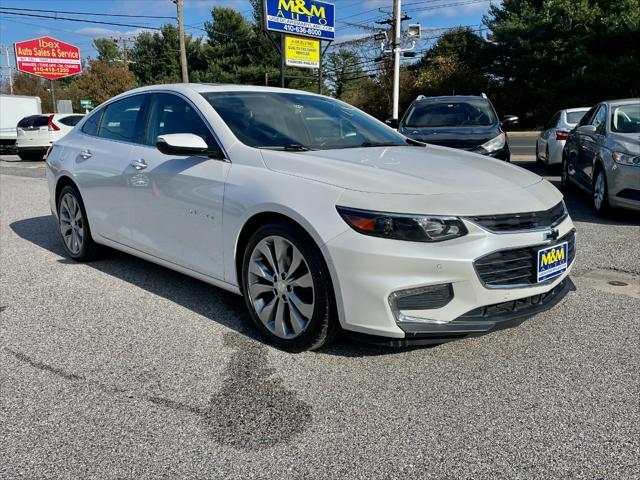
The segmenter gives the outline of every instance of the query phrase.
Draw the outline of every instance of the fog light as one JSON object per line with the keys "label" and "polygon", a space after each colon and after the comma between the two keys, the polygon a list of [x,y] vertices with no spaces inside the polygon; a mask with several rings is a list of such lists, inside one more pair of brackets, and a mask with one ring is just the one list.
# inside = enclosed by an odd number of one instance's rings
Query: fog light
{"label": "fog light", "polygon": [[448,304],[454,297],[452,283],[413,288],[394,292],[389,296],[389,303],[397,322],[415,322],[419,321],[433,323],[441,323],[437,321],[421,318],[408,317],[401,312],[404,310],[430,310],[442,308]]}

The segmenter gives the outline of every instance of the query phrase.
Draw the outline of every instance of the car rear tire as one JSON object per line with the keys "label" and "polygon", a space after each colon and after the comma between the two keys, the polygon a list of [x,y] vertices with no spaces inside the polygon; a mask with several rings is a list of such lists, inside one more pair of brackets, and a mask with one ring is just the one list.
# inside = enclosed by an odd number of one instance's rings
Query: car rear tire
{"label": "car rear tire", "polygon": [[608,192],[606,176],[601,166],[596,171],[596,173],[592,189],[592,196],[593,204],[597,214],[602,217],[606,216],[609,213],[610,209],[608,198]]}
{"label": "car rear tire", "polygon": [[338,329],[333,289],[329,273],[321,253],[311,238],[286,223],[273,223],[261,227],[251,237],[244,252],[242,266],[242,289],[246,304],[252,319],[258,329],[268,341],[286,350],[295,352],[318,349],[332,339]]}
{"label": "car rear tire", "polygon": [[101,252],[101,247],[93,241],[89,225],[85,208],[80,194],[76,188],[71,185],[67,185],[61,191],[57,199],[58,222],[59,226],[58,230],[65,250],[68,256],[79,262],[89,261],[98,258]]}
{"label": "car rear tire", "polygon": [[561,166],[561,172],[560,185],[562,190],[566,192],[570,191],[572,188],[572,182],[569,175],[569,165],[568,161],[563,154]]}

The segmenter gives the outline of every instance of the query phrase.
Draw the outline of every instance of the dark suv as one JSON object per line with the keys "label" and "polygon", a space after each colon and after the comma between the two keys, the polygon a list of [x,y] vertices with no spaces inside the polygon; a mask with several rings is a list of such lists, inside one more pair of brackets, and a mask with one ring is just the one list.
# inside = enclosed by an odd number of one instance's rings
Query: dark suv
{"label": "dark suv", "polygon": [[[491,102],[484,96],[453,96],[429,97],[419,96],[409,107],[398,125],[399,132],[408,137],[426,143],[467,150],[472,152],[490,156],[501,160],[510,161],[510,152],[504,127],[518,124],[518,117],[508,115],[500,122]],[[388,121],[389,125],[393,125],[393,121]]]}

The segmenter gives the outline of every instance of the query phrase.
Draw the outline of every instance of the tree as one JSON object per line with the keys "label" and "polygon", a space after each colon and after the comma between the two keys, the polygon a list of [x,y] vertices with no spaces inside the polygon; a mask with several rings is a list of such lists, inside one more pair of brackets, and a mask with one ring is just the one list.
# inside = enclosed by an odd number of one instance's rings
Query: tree
{"label": "tree", "polygon": [[362,67],[362,62],[359,57],[355,52],[342,48],[340,48],[337,52],[333,52],[327,55],[325,66],[328,80],[332,83],[332,94],[337,98],[341,98],[350,84],[366,76]]}
{"label": "tree", "polygon": [[88,68],[78,77],[77,82],[78,91],[80,96],[85,99],[90,99],[94,101],[94,105],[99,104],[113,97],[134,87],[135,83],[134,75],[124,65],[111,63],[99,60],[91,60]]}
{"label": "tree", "polygon": [[493,4],[483,22],[492,30],[493,43],[489,49],[492,59],[492,70],[497,78],[498,104],[507,105],[529,125],[543,123],[555,111],[562,108],[592,105],[603,99],[636,96],[640,93],[640,0],[505,0],[500,4]]}
{"label": "tree", "polygon": [[111,39],[103,38],[97,38],[93,40],[93,43],[97,53],[97,60],[104,61],[108,62],[118,60],[123,60],[122,53],[116,41]]}
{"label": "tree", "polygon": [[[129,67],[134,74],[138,85],[146,85],[160,83],[181,82],[181,76],[179,54],[179,40],[177,27],[171,24],[164,24],[158,33],[143,32],[137,37],[129,54],[131,63]],[[199,39],[194,39],[189,35],[185,35],[185,44],[191,80],[195,82],[199,81],[193,73],[203,70],[206,64],[202,54],[202,47]]]}

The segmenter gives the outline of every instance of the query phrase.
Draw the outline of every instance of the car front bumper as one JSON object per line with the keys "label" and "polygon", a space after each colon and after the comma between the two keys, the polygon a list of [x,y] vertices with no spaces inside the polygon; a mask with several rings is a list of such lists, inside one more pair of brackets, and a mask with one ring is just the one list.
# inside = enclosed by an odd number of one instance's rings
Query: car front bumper
{"label": "car front bumper", "polygon": [[612,206],[617,207],[640,211],[640,167],[628,165],[623,165],[613,164],[607,173],[607,178],[609,194],[609,202]]}
{"label": "car front bumper", "polygon": [[[464,336],[483,333],[550,308],[566,294],[570,280],[565,281],[575,261],[569,265],[567,271],[547,282],[525,286],[487,287],[481,280],[474,266],[474,261],[490,253],[515,248],[552,245],[553,241],[545,240],[545,231],[533,231],[514,233],[493,233],[465,220],[469,232],[465,237],[438,243],[424,243],[395,241],[362,235],[352,230],[343,233],[323,246],[323,252],[331,270],[341,324],[345,330],[371,338],[384,337],[385,343],[399,345],[410,343],[439,343]],[[452,298],[443,306],[427,309],[399,310],[390,299],[392,295],[402,291],[450,283],[453,293]],[[560,239],[574,230],[572,220],[568,216],[557,228]],[[546,300],[550,291],[555,302]]]}

